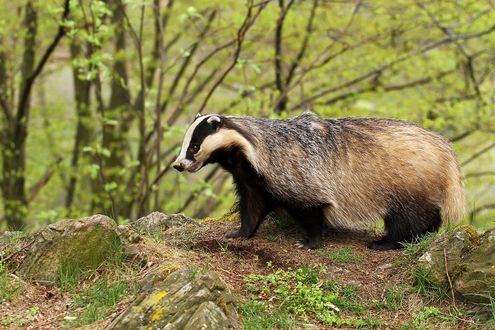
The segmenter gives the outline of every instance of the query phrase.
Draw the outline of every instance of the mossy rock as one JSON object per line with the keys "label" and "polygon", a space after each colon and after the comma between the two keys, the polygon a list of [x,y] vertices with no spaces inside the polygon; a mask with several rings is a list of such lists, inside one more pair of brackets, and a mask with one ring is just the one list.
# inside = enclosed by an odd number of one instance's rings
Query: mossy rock
{"label": "mossy rock", "polygon": [[431,244],[427,251],[419,258],[419,265],[428,271],[430,281],[436,286],[446,288],[449,286],[447,272],[452,282],[456,295],[470,302],[483,303],[488,303],[491,297],[495,297],[495,229],[489,230],[480,236],[473,227],[467,226],[462,226],[438,236]]}
{"label": "mossy rock", "polygon": [[111,219],[102,215],[94,215],[77,220],[64,220],[50,225],[33,236],[34,242],[26,252],[26,258],[19,268],[19,274],[31,280],[45,284],[52,285],[56,283],[60,270],[68,264],[82,271],[95,269],[106,260],[114,255],[121,246],[116,230],[116,223]]}
{"label": "mossy rock", "polygon": [[153,212],[145,216],[140,218],[130,223],[132,227],[133,227],[148,234],[152,234],[157,231],[165,231],[170,228],[175,227],[182,226],[186,224],[197,224],[195,221],[187,217],[182,214],[173,214],[169,215],[158,212]]}
{"label": "mossy rock", "polygon": [[132,305],[111,324],[110,329],[227,329],[238,327],[237,313],[234,308],[232,296],[218,276],[212,272],[203,272],[187,267],[173,272],[161,281],[156,281],[156,278],[162,278],[161,274],[157,276],[152,275],[143,287],[142,292]]}

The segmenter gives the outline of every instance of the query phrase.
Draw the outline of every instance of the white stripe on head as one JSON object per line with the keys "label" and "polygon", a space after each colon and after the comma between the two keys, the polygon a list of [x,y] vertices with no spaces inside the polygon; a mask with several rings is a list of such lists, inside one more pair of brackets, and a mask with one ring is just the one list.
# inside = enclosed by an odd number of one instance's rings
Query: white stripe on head
{"label": "white stripe on head", "polygon": [[177,161],[185,160],[188,147],[189,147],[192,137],[197,126],[204,120],[213,115],[201,115],[197,114],[195,119],[193,123],[191,125],[187,130],[185,135],[184,138],[180,154],[177,158]]}

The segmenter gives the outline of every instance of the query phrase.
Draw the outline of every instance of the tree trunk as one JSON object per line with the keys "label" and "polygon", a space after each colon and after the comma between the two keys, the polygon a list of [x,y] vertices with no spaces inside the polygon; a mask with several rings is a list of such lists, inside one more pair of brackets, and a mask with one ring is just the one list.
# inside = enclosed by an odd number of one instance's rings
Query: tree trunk
{"label": "tree trunk", "polygon": [[[27,135],[27,129],[30,107],[30,93],[26,95],[20,92],[19,96],[17,112],[6,132],[7,142],[2,151],[2,158],[3,164],[2,171],[3,177],[2,188],[4,204],[5,219],[9,228],[16,230],[22,229],[27,212],[27,201],[25,189],[25,174],[26,162],[25,151]],[[24,40],[24,49],[21,66],[21,85],[19,90],[24,91],[32,78],[35,59],[36,40],[37,28],[37,14],[31,2],[27,2],[25,9],[25,14],[23,24],[26,29]],[[21,99],[24,97],[28,99]]]}
{"label": "tree trunk", "polygon": [[[100,197],[103,206],[103,210],[98,210],[105,212],[111,208],[113,209],[112,217],[128,217],[128,214],[121,214],[124,209],[119,206],[124,205],[130,197],[122,193],[124,186],[124,182],[121,172],[125,165],[125,161],[128,150],[127,138],[128,126],[128,121],[130,121],[129,113],[133,111],[130,107],[130,95],[128,89],[128,76],[125,57],[126,47],[124,11],[125,7],[121,0],[113,0],[110,4],[113,14],[112,19],[116,29],[115,42],[115,57],[113,65],[111,87],[111,94],[109,104],[104,113],[102,147],[110,151],[110,155],[103,159],[103,169],[106,187],[102,187]],[[115,185],[115,195],[120,197],[112,202],[111,197],[112,192],[104,191],[111,185]]]}
{"label": "tree trunk", "polygon": [[[87,80],[78,79],[79,74],[79,70],[77,67],[73,67],[73,80],[76,106],[77,120],[77,126],[71,162],[71,169],[65,204],[67,209],[71,208],[74,198],[78,178],[79,160],[81,156],[81,151],[83,147],[89,145],[94,135],[94,130],[92,125],[90,103],[90,96],[91,82]],[[81,56],[83,52],[80,42],[73,40],[70,45],[71,57],[75,59]]]}

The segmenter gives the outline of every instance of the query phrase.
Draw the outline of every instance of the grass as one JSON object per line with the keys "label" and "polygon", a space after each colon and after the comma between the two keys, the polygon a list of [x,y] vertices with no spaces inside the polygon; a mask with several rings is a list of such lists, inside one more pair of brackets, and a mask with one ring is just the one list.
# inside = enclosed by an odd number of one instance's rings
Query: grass
{"label": "grass", "polygon": [[406,299],[406,288],[402,286],[396,286],[391,288],[387,288],[384,293],[383,299],[374,306],[380,309],[385,309],[395,311],[400,310],[403,306]]}
{"label": "grass", "polygon": [[88,288],[74,298],[75,307],[83,307],[84,311],[78,320],[77,320],[79,324],[90,324],[104,318],[107,314],[110,308],[118,303],[128,291],[128,285],[126,282],[122,281],[109,282],[105,277],[97,281],[94,285]]}
{"label": "grass", "polygon": [[412,270],[412,274],[414,281],[414,285],[416,289],[417,293],[427,296],[433,293],[437,296],[442,297],[447,295],[447,289],[439,286],[431,280],[430,274],[430,270],[429,270],[424,267],[420,265],[415,265]]}
{"label": "grass", "polygon": [[80,266],[75,262],[68,258],[62,260],[57,272],[56,286],[62,289],[71,291],[75,289],[79,283],[81,279],[82,275],[82,270]]}
{"label": "grass", "polygon": [[243,318],[243,325],[245,330],[265,329],[269,330],[274,329],[297,329],[300,322],[299,322],[290,314],[280,310],[269,311],[268,306],[265,302],[252,299],[247,302],[239,306],[239,311]]}
{"label": "grass", "polygon": [[22,291],[22,288],[13,284],[9,277],[9,273],[7,268],[3,260],[4,259],[0,259],[0,303],[6,302],[11,300]]}
{"label": "grass", "polygon": [[340,318],[340,311],[344,310],[361,316],[366,314],[366,307],[358,303],[359,293],[357,286],[351,285],[346,286],[333,281],[323,281],[320,277],[326,270],[322,267],[302,267],[295,270],[278,270],[266,275],[251,274],[245,278],[245,288],[254,295],[250,300],[239,307],[243,320],[244,328],[249,329],[262,329],[299,328],[310,320],[318,319],[321,323],[331,326],[369,327],[376,326],[381,322],[368,315],[363,318]]}
{"label": "grass", "polygon": [[340,264],[353,263],[360,263],[363,261],[363,257],[360,255],[356,254],[352,247],[345,247],[330,251],[326,251],[324,250],[320,252],[320,255],[325,257],[335,262]]}
{"label": "grass", "polygon": [[438,233],[428,233],[421,237],[414,243],[403,243],[404,248],[404,252],[402,256],[395,261],[394,264],[397,267],[406,266],[417,260],[420,256],[424,254],[431,244],[433,240],[437,237]]}

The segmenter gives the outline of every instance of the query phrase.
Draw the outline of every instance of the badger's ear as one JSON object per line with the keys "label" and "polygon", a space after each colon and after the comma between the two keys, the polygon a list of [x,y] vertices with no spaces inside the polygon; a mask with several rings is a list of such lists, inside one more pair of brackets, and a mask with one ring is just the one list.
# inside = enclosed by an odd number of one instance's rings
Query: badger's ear
{"label": "badger's ear", "polygon": [[196,115],[195,119],[196,119],[201,116],[201,113],[198,112]]}
{"label": "badger's ear", "polygon": [[208,118],[207,121],[213,128],[217,128],[221,126],[222,122],[221,118],[219,116],[213,115]]}

